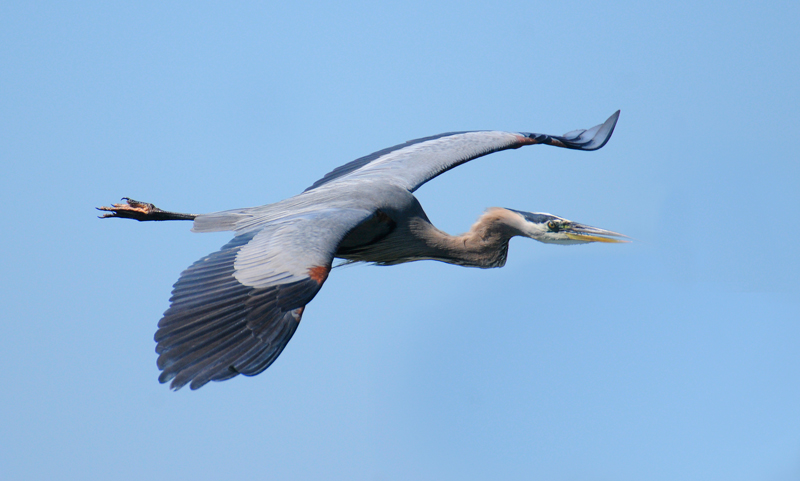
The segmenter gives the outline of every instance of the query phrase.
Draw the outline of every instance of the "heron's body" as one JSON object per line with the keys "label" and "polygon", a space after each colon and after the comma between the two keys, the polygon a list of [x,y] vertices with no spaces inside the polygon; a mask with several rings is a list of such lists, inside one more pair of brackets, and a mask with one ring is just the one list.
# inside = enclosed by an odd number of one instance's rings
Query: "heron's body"
{"label": "heron's body", "polygon": [[222,248],[191,265],[175,284],[170,307],[164,314],[155,337],[162,383],[171,380],[174,389],[190,383],[193,390],[212,380],[224,380],[239,374],[254,375],[263,371],[276,359],[296,330],[306,304],[311,301],[329,275],[334,259],[390,265],[420,260],[435,260],[463,266],[487,268],[504,266],[511,237],[524,235],[546,243],[614,242],[606,237],[620,234],[571,222],[556,216],[496,208],[488,209],[465,235],[450,236],[432,225],[413,192],[428,180],[464,162],[496,151],[541,143],[581,150],[595,150],[605,145],[616,124],[618,112],[605,123],[587,131],[576,131],[560,136],[491,131],[450,133],[412,141],[371,154],[335,169],[300,194],[270,205],[199,215],[169,213],[135,201],[109,208],[110,216],[152,220],[194,219],[194,232],[233,231],[236,237]]}

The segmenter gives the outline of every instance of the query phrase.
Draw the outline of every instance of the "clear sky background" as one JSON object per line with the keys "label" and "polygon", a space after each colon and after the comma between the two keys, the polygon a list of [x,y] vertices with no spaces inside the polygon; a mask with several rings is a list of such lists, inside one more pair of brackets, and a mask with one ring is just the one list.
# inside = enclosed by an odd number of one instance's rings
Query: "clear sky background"
{"label": "clear sky background", "polygon": [[[136,2],[5,2],[0,5],[0,203],[2,214],[0,361],[0,470],[5,480],[101,479],[582,480],[796,480],[800,478],[800,141],[800,6],[799,2],[376,2]],[[191,234],[189,224],[98,220],[94,208],[128,196],[172,210],[199,213],[271,203],[296,194],[339,164],[403,141],[448,131],[490,129],[558,134],[599,124],[617,109],[623,110],[615,134],[603,150],[588,153],[538,146],[494,154],[453,170],[417,191],[432,222],[449,233],[464,232],[489,205],[547,212],[633,236],[634,244],[563,247],[515,238],[505,269],[478,270],[425,261],[390,268],[359,266],[335,269],[278,361],[262,375],[173,392],[157,382],[153,334],[181,270],[229,240],[229,234]]]}

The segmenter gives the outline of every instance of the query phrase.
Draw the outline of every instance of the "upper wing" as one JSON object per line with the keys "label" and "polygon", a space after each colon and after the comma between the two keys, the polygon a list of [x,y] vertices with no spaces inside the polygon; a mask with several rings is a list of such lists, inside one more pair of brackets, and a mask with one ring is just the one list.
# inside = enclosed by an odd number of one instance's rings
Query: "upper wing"
{"label": "upper wing", "polygon": [[414,140],[388,148],[350,162],[335,169],[313,184],[307,191],[340,179],[371,179],[382,178],[402,186],[413,192],[427,181],[448,170],[473,159],[498,151],[520,147],[525,145],[542,144],[587,151],[596,150],[604,146],[612,134],[620,113],[618,110],[602,124],[587,130],[576,130],[560,136],[530,133],[518,133],[495,131],[452,132]]}
{"label": "upper wing", "polygon": [[262,372],[278,357],[298,326],[305,305],[312,300],[327,277],[337,245],[351,229],[373,214],[369,211],[354,209],[327,209],[287,217],[267,224],[263,229],[251,231],[237,236],[220,250],[199,260],[183,272],[174,287],[169,308],[161,319],[155,337],[161,383],[172,381],[171,387],[177,389],[189,383],[194,390],[211,381],[221,381],[241,374],[252,376]]}

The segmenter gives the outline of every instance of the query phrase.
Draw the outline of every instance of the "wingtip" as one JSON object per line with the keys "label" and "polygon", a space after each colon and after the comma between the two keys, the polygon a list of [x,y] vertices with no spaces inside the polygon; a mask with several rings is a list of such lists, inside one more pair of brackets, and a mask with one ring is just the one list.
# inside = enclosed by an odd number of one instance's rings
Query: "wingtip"
{"label": "wingtip", "polygon": [[619,109],[611,115],[604,123],[604,125],[611,124],[611,126],[612,132],[619,118],[621,111]]}
{"label": "wingtip", "polygon": [[[585,149],[587,150],[597,150],[603,147],[610,139],[613,133],[620,115],[621,110],[616,110],[600,127],[600,128],[590,143],[590,148]],[[600,141],[599,145],[591,145],[595,143],[595,141]]]}
{"label": "wingtip", "polygon": [[558,141],[558,144],[555,143],[551,144],[577,150],[592,151],[602,148],[608,141],[613,133],[620,114],[620,109],[614,113],[603,123],[595,126],[589,129],[582,129],[569,132],[559,137],[553,136],[552,139]]}

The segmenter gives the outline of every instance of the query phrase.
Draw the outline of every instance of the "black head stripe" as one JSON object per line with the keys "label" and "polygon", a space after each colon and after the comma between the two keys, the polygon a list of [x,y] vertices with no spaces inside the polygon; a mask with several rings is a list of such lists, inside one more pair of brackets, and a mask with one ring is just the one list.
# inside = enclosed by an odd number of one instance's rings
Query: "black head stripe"
{"label": "black head stripe", "polygon": [[549,221],[556,219],[554,216],[543,214],[520,211],[513,209],[507,209],[507,210],[515,212],[523,216],[526,221],[537,224],[544,224]]}

